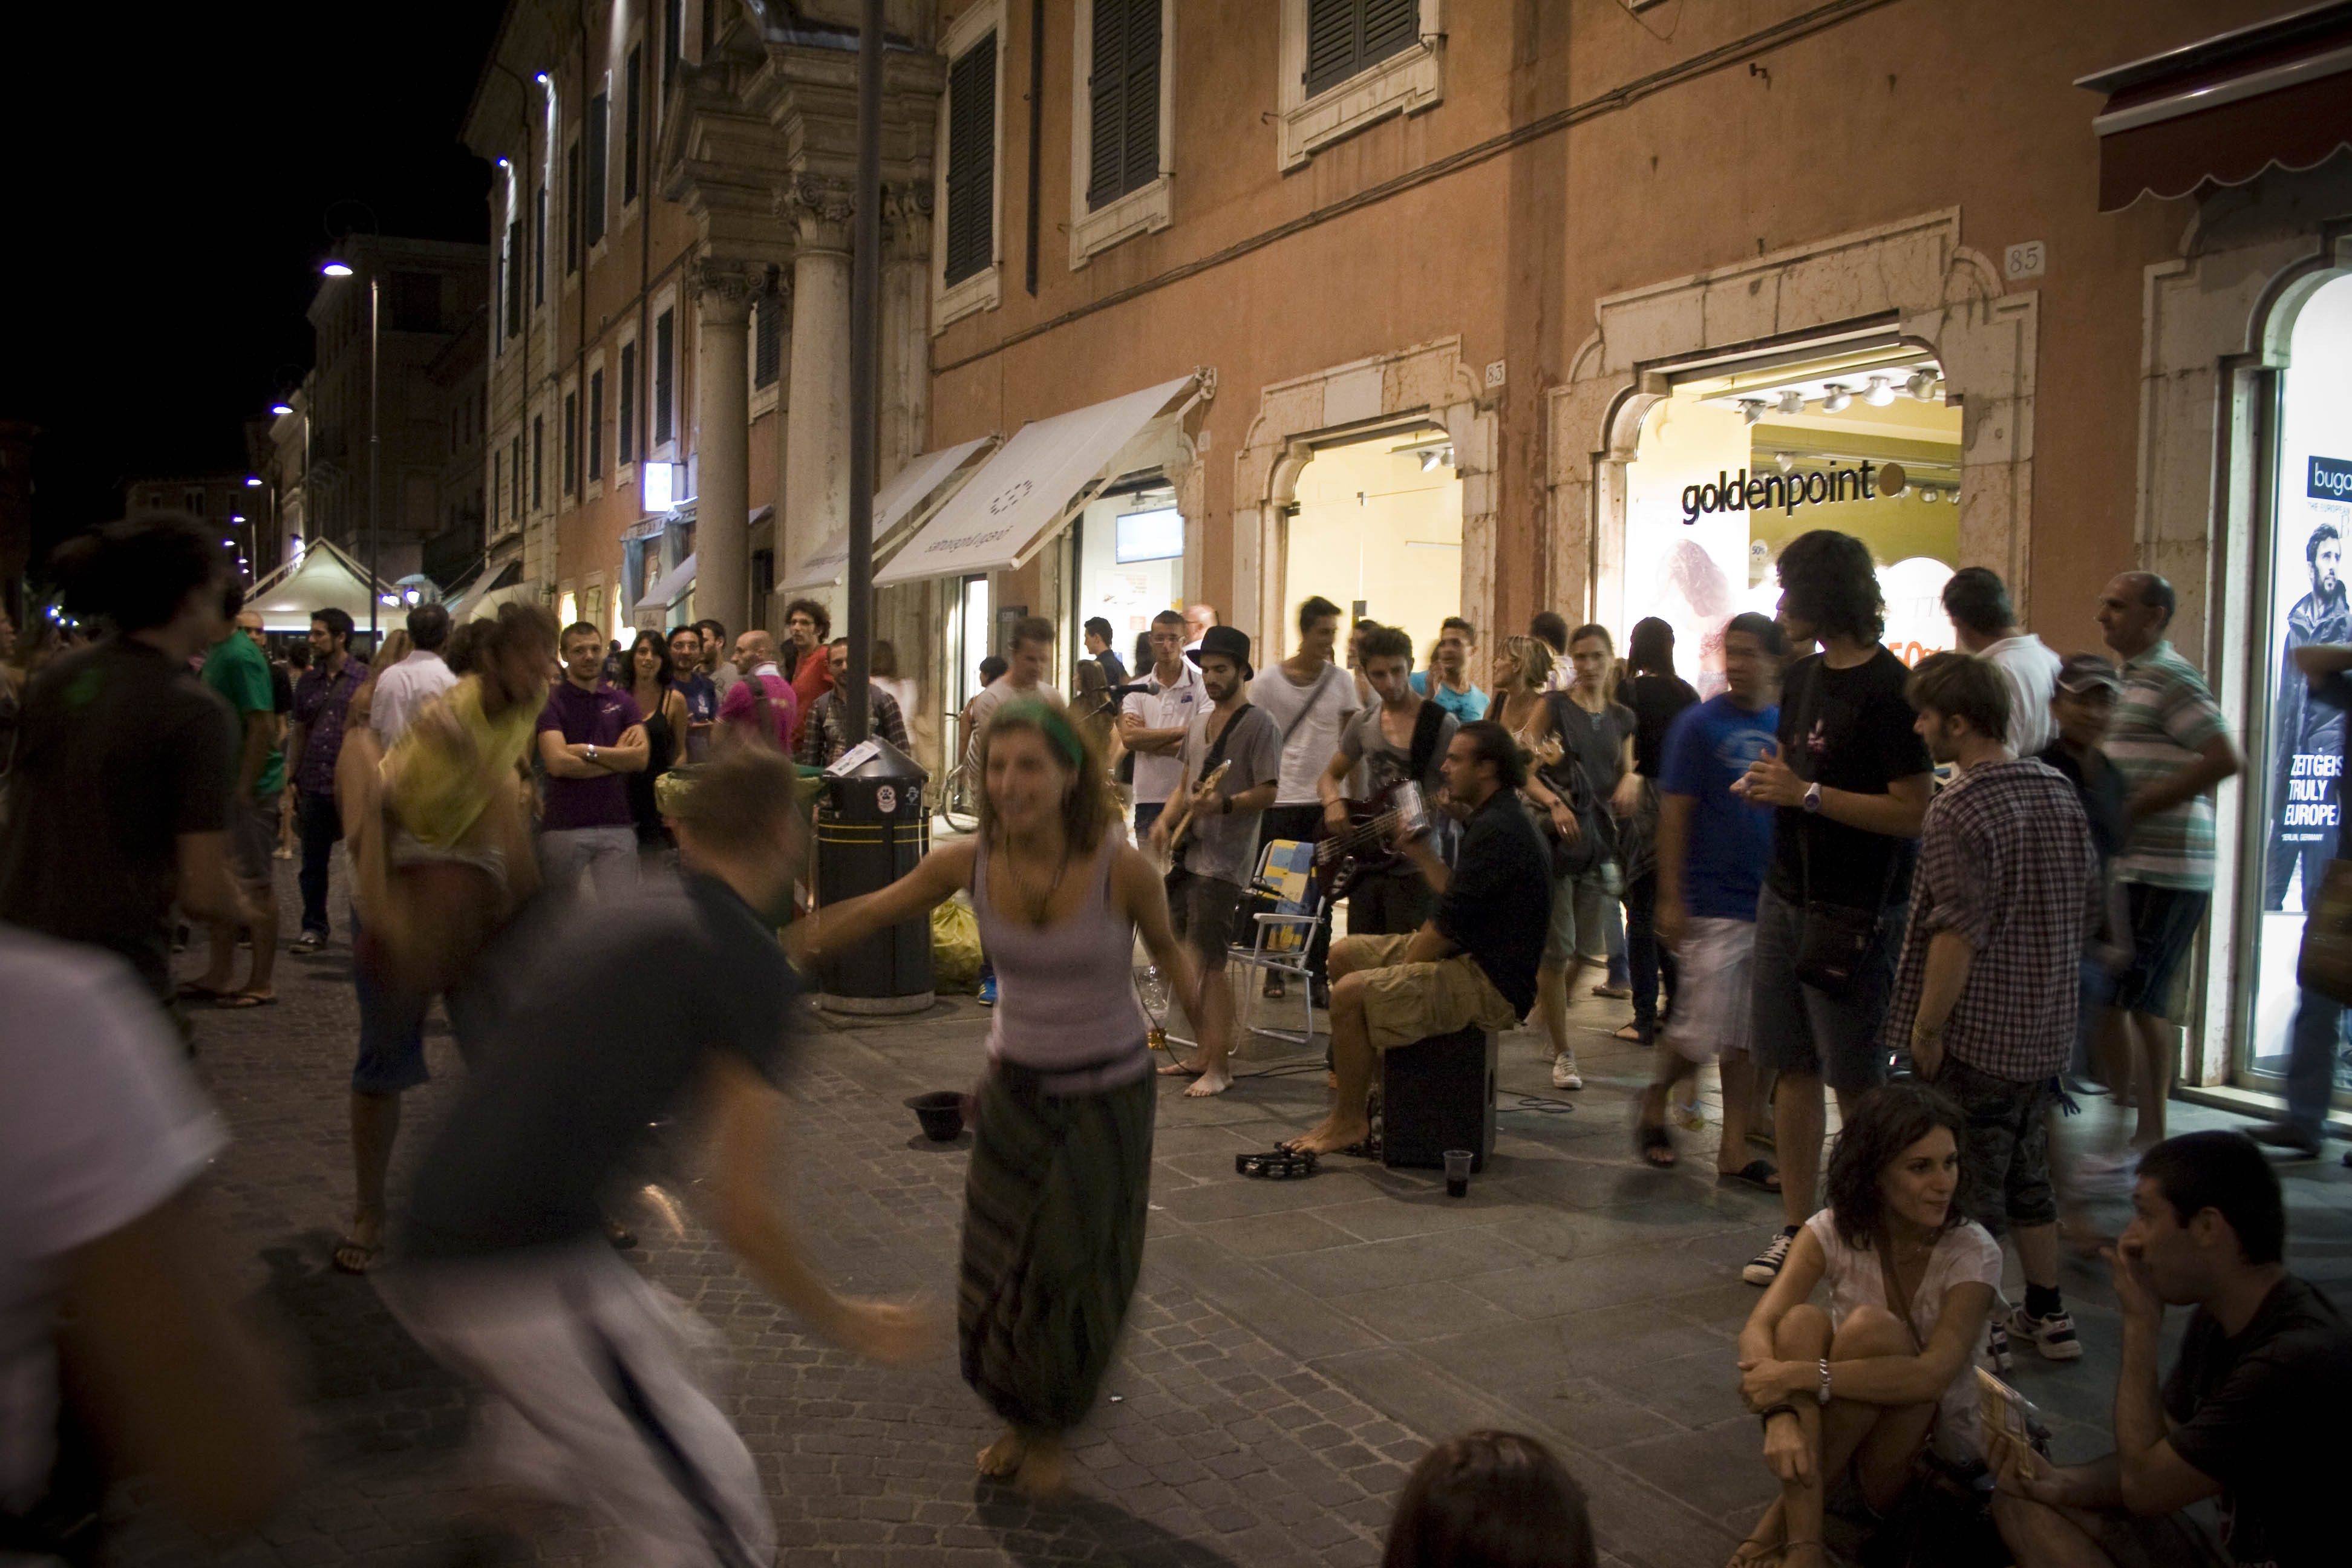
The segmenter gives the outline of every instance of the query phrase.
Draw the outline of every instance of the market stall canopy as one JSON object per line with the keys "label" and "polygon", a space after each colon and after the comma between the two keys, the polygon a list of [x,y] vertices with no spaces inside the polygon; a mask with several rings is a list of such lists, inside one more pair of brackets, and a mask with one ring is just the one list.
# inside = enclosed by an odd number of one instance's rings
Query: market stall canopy
{"label": "market stall canopy", "polygon": [[2108,95],[2094,123],[2100,145],[2100,211],[2122,210],[2146,193],[2167,198],[2185,195],[2209,182],[2227,186],[2244,184],[2273,165],[2292,171],[2313,168],[2352,139],[2352,0],[2333,0],[2078,79],[2074,85]]}
{"label": "market stall canopy", "polygon": [[[938,451],[919,455],[903,467],[877,493],[873,501],[872,535],[877,560],[885,558],[905,526],[917,519],[927,502],[954,494],[947,481],[957,477],[969,478],[969,460],[992,444],[994,437],[983,437]],[[788,554],[786,568],[777,585],[781,592],[796,592],[837,585],[845,578],[848,550],[847,530],[845,524],[806,548],[796,547]]]}
{"label": "market stall canopy", "polygon": [[488,571],[450,606],[449,614],[453,624],[462,624],[470,620],[495,616],[500,605],[525,596],[530,592],[521,586],[521,562],[517,559],[509,561],[494,571]]}
{"label": "market stall canopy", "polygon": [[[261,613],[266,631],[273,633],[308,632],[315,611],[331,606],[341,607],[362,631],[369,624],[373,605],[379,626],[397,624],[393,606],[382,605],[378,595],[394,593],[393,586],[376,578],[374,592],[370,591],[371,575],[364,566],[331,541],[321,540],[310,544],[298,561],[285,564],[257,583],[246,595],[246,609]],[[398,616],[404,617],[405,604],[398,606]]]}
{"label": "market stall canopy", "polygon": [[1156,418],[1188,403],[1202,381],[1199,372],[1137,393],[1023,426],[875,576],[877,585],[1004,569],[1024,563],[1055,531],[1130,443]]}

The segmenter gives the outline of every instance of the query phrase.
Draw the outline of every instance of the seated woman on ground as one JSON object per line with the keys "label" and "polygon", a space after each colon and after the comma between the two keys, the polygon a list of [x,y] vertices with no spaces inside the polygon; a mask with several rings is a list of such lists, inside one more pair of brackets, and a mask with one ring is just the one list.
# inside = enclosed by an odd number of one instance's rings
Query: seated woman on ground
{"label": "seated woman on ground", "polygon": [[[1763,1420],[1763,1456],[1781,1490],[1732,1559],[1733,1568],[1778,1561],[1790,1568],[1816,1568],[1824,1562],[1822,1529],[1825,1489],[1850,1470],[1867,1509],[1883,1515],[1897,1506],[1926,1448],[1951,1466],[1980,1464],[1972,1349],[1981,1343],[2002,1264],[1999,1245],[1955,1207],[1963,1112],[1926,1084],[1905,1080],[1871,1091],[1843,1128],[1829,1160],[1825,1206],[1798,1233],[1785,1267],[1752,1313],[1739,1339],[1742,1397]],[[1808,1300],[1825,1282],[1827,1310]]]}
{"label": "seated woman on ground", "polygon": [[1584,1491],[1544,1444],[1530,1436],[1487,1430],[1466,1433],[1434,1446],[1409,1477],[1390,1525],[1381,1568],[1592,1568],[1597,1562]]}

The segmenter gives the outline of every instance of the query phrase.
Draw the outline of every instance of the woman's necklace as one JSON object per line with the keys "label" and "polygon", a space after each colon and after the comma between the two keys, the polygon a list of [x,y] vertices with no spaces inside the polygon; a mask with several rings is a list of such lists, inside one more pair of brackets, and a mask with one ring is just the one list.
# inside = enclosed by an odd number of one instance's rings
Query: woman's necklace
{"label": "woman's necklace", "polygon": [[1041,899],[1033,892],[1026,879],[1017,868],[1010,844],[1003,849],[1006,876],[1013,884],[1024,918],[1032,926],[1042,930],[1049,924],[1052,902],[1064,880],[1070,859],[1069,847],[1066,841],[1053,878]]}

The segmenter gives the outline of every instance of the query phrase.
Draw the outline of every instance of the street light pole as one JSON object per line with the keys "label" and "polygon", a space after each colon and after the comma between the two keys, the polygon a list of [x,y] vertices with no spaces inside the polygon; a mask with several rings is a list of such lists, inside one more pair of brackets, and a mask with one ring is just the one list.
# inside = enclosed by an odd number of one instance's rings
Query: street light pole
{"label": "street light pole", "polygon": [[379,485],[380,414],[378,398],[380,383],[379,279],[377,270],[372,266],[369,279],[370,309],[370,458],[369,542],[370,658],[373,663],[378,649],[379,585],[381,582],[379,564]]}
{"label": "street light pole", "polygon": [[884,0],[864,0],[859,44],[856,173],[853,217],[850,392],[851,409],[847,581],[847,732],[852,744],[866,740],[870,731],[870,657],[873,616],[872,502],[875,483],[879,343],[878,268],[880,239],[880,128],[884,42]]}

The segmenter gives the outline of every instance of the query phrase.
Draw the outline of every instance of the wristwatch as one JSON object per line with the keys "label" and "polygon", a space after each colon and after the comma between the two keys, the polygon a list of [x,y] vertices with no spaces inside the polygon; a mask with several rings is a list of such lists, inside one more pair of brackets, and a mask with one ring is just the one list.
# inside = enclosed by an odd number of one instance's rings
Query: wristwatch
{"label": "wristwatch", "polygon": [[592,763],[596,761],[598,756],[598,747],[592,742],[587,747],[586,759]]}
{"label": "wristwatch", "polygon": [[1802,807],[1807,813],[1817,814],[1822,810],[1822,785],[1818,781],[1809,784],[1802,799]]}

